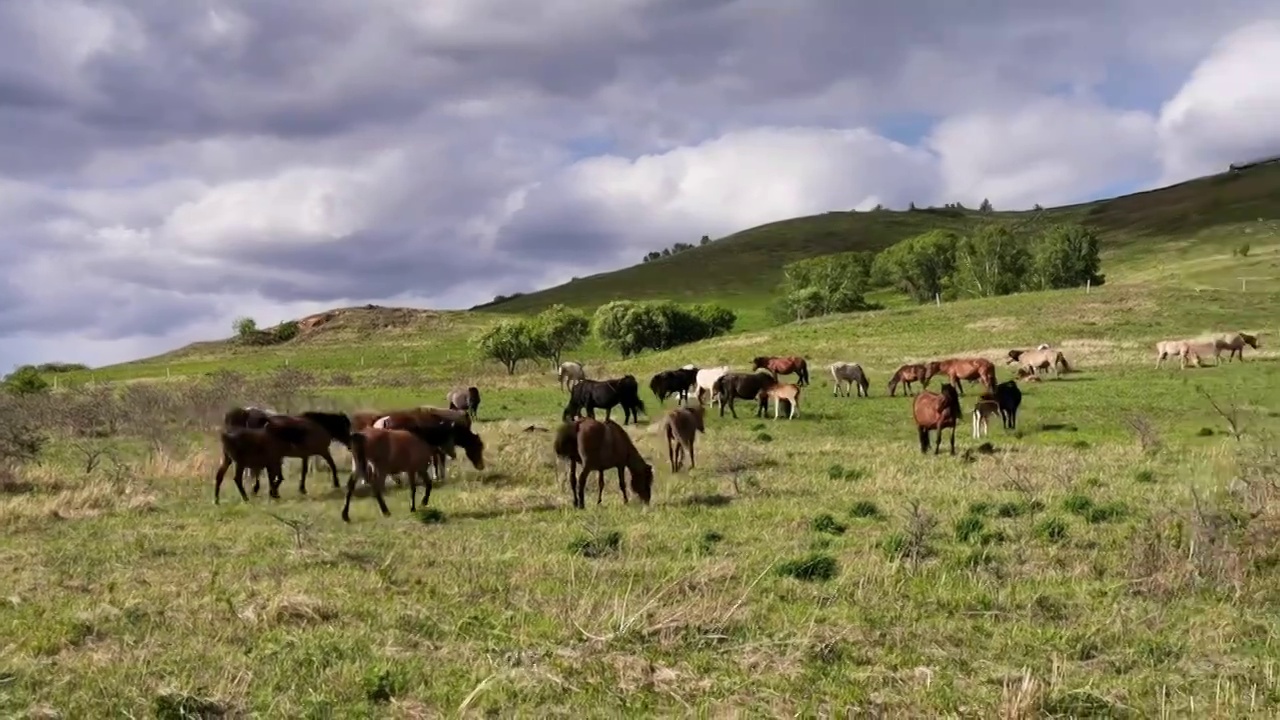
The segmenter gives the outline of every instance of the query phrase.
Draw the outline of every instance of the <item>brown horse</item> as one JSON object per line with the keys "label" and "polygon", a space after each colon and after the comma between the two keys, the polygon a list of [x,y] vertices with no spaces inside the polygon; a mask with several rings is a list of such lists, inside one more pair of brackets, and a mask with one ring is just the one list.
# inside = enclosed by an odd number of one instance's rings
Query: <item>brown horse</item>
{"label": "brown horse", "polygon": [[901,383],[904,389],[904,395],[910,396],[912,383],[919,383],[927,389],[929,378],[926,366],[922,364],[904,364],[895,371],[888,384],[889,396],[895,396],[897,386]]}
{"label": "brown horse", "polygon": [[[270,496],[279,499],[279,488],[283,481],[282,463],[287,445],[285,438],[289,437],[293,430],[287,428],[275,434],[262,427],[256,428],[231,427],[220,432],[220,440],[222,451],[222,461],[215,475],[215,504],[220,504],[220,489],[228,469],[234,462],[235,466],[234,482],[244,501],[249,500],[243,484],[244,470],[251,470],[257,479],[261,470],[267,470]],[[254,493],[259,491],[259,483],[255,480]]]}
{"label": "brown horse", "polygon": [[[422,478],[424,485],[423,505],[428,505],[433,485],[432,471],[442,443],[450,439],[452,429],[444,426],[425,426],[419,425],[409,430],[370,428],[352,435],[352,452],[356,460],[360,477],[372,487],[383,516],[391,514],[383,497],[386,476],[392,473],[408,473],[410,480],[411,513],[416,511],[417,478]],[[349,509],[356,482],[354,477],[348,479],[347,493],[342,515],[344,521],[349,522]]]}
{"label": "brown horse", "polygon": [[766,402],[762,397],[762,391],[778,383],[773,375],[755,372],[749,373],[728,372],[716,379],[713,384],[713,393],[720,399],[720,417],[724,416],[726,406],[736,420],[737,416],[734,404],[737,399],[750,400],[758,400],[756,417],[762,417],[766,409]]}
{"label": "brown horse", "polygon": [[268,418],[263,428],[285,440],[284,457],[300,458],[302,462],[299,490],[300,494],[306,494],[306,480],[310,458],[317,455],[326,462],[332,474],[333,487],[340,488],[336,466],[330,451],[330,444],[337,442],[345,446],[350,447],[351,420],[343,413],[317,412],[308,411],[298,416],[274,415]]}
{"label": "brown horse", "polygon": [[435,445],[442,450],[436,457],[436,469],[438,477],[443,477],[445,469],[444,456],[453,457],[454,446],[462,447],[468,459],[476,470],[483,470],[485,466],[483,456],[484,444],[480,436],[472,431],[469,419],[464,422],[450,419],[449,413],[456,413],[466,416],[464,411],[449,411],[428,407],[405,411],[394,412],[378,420],[374,426],[386,429],[414,430],[420,428],[444,428],[449,432],[441,442]]}
{"label": "brown horse", "polygon": [[760,356],[753,359],[753,370],[766,369],[773,375],[774,380],[778,381],[778,375],[793,374],[797,375],[799,385],[809,385],[809,376],[806,358],[798,356]]}
{"label": "brown horse", "polygon": [[678,407],[668,412],[664,420],[664,432],[667,442],[670,462],[673,473],[678,472],[682,464],[684,454],[687,450],[690,468],[696,467],[694,452],[694,446],[697,433],[705,433],[705,426],[704,422],[705,408],[700,405],[696,407]]}
{"label": "brown horse", "polygon": [[[620,489],[626,504],[629,500],[623,471],[630,471],[631,488],[645,505],[650,503],[654,469],[642,457],[623,427],[610,420],[602,422],[586,417],[564,423],[557,433],[555,444],[557,455],[570,461],[570,476],[574,507],[584,509],[587,478],[591,472],[597,472],[599,484],[597,505],[602,503],[605,470],[617,469]],[[582,471],[577,473],[577,464],[582,464]]]}
{"label": "brown horse", "polygon": [[[279,414],[272,409],[254,406],[236,406],[225,412],[223,425],[224,429],[241,428],[259,429],[265,426],[269,418]],[[255,482],[255,487],[259,486],[262,469],[252,469],[250,473]]]}
{"label": "brown horse", "polygon": [[951,428],[950,443],[951,454],[955,455],[955,426],[962,413],[956,389],[950,383],[944,383],[940,389],[940,394],[925,390],[921,392],[913,400],[913,416],[917,426],[921,452],[927,454],[930,443],[929,433],[932,429],[938,433],[935,448],[935,455],[939,454],[944,428]]}
{"label": "brown horse", "polygon": [[[382,411],[362,411],[354,413],[351,417],[353,433],[374,427],[376,422],[382,418],[392,416],[399,416],[403,422],[408,416],[422,417],[424,422],[457,423],[471,428],[471,417],[465,410],[450,410],[426,406],[421,406],[413,409]],[[446,458],[456,459],[453,445],[449,445],[442,449]],[[356,476],[357,467],[353,456],[352,461],[352,467],[349,479]]]}
{"label": "brown horse", "polygon": [[990,392],[994,392],[996,383],[995,366],[991,361],[984,358],[950,358],[941,360],[937,360],[926,363],[926,373],[924,378],[925,384],[934,376],[939,374],[946,375],[960,395],[964,394],[961,380],[978,381],[982,382]]}
{"label": "brown horse", "polygon": [[1215,359],[1220,359],[1221,350],[1229,350],[1228,362],[1230,362],[1237,356],[1243,362],[1243,349],[1246,345],[1254,349],[1258,349],[1258,341],[1256,336],[1240,332],[1221,334],[1213,337]]}

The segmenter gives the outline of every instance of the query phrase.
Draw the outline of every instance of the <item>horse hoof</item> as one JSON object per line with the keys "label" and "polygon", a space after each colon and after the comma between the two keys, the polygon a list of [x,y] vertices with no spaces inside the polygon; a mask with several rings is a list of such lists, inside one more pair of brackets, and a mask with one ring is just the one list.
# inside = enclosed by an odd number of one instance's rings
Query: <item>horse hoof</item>
{"label": "horse hoof", "polygon": [[389,517],[392,513],[388,510],[383,510],[381,514],[385,517]]}

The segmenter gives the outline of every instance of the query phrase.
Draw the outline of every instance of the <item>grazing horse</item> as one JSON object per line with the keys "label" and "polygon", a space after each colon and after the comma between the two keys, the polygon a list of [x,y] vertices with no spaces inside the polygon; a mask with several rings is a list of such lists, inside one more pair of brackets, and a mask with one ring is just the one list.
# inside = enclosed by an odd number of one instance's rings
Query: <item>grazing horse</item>
{"label": "grazing horse", "polygon": [[1016,417],[1022,398],[1022,393],[1015,380],[1008,380],[997,385],[994,394],[999,407],[1003,425],[1007,429],[1012,430],[1016,429]]}
{"label": "grazing horse", "polygon": [[670,462],[673,473],[678,472],[682,464],[683,456],[687,450],[690,468],[696,467],[694,452],[694,446],[697,433],[705,433],[705,407],[679,407],[668,412],[664,420],[664,432],[667,442]]}
{"label": "grazing horse", "polygon": [[684,367],[678,369],[662,371],[652,377],[649,387],[660,403],[665,402],[665,398],[671,395],[677,395],[677,401],[687,405],[689,389],[694,386],[698,372],[697,367]]}
{"label": "grazing horse", "polygon": [[843,386],[844,396],[848,397],[850,389],[856,385],[858,397],[868,396],[869,382],[861,366],[857,363],[840,361],[828,366],[834,381],[833,397],[837,396]]}
{"label": "grazing horse", "polygon": [[778,382],[772,375],[758,372],[744,373],[731,372],[723,375],[714,382],[713,391],[720,400],[720,416],[723,417],[727,406],[734,418],[738,418],[734,405],[737,399],[758,400],[757,417],[762,417],[766,409],[766,402],[761,393]]}
{"label": "grazing horse", "polygon": [[773,376],[774,380],[778,381],[778,376],[793,373],[797,375],[799,385],[806,385],[810,382],[806,358],[798,356],[781,357],[777,356],[760,356],[753,359],[753,370],[767,369]]}
{"label": "grazing horse", "polygon": [[[428,406],[421,406],[413,409],[386,411],[362,411],[352,414],[352,428],[354,433],[377,426],[385,429],[385,424],[378,426],[377,422],[383,418],[399,415],[403,416],[410,415],[418,416],[425,421],[432,421],[443,424],[457,423],[471,428],[471,417],[466,411],[441,409]],[[457,459],[452,445],[451,445],[444,449],[445,456],[451,459]],[[357,476],[357,465],[353,455],[351,472],[349,479]],[[397,484],[401,483],[397,475]]]}
{"label": "grazing horse", "polygon": [[459,389],[455,389],[449,392],[446,397],[449,406],[449,410],[461,410],[466,412],[471,418],[476,418],[478,411],[478,407],[481,401],[480,391],[474,385],[465,390]]}
{"label": "grazing horse", "polygon": [[1005,364],[1017,362],[1023,368],[1032,369],[1038,375],[1042,370],[1046,371],[1052,367],[1056,376],[1073,370],[1062,352],[1050,349],[1030,351],[1010,350],[1008,354],[1009,358]]}
{"label": "grazing horse", "polygon": [[[647,505],[650,501],[654,474],[653,469],[642,457],[623,427],[610,420],[601,422],[591,418],[579,418],[564,423],[557,432],[554,445],[558,457],[569,460],[570,466],[569,474],[574,508],[584,509],[587,478],[591,472],[598,472],[598,504],[602,503],[605,470],[617,469],[620,489],[625,503],[629,502],[624,473],[629,470],[632,491]],[[577,469],[579,464],[583,467],[579,473]]]}
{"label": "grazing horse", "polygon": [[940,394],[925,390],[921,392],[913,400],[913,416],[917,426],[921,452],[927,454],[930,443],[930,430],[937,431],[937,441],[935,447],[935,455],[939,454],[944,428],[951,428],[950,443],[951,454],[955,455],[955,426],[962,413],[956,389],[949,383],[944,383],[940,389]]}
{"label": "grazing horse", "polygon": [[978,439],[988,434],[988,417],[1000,412],[1000,406],[994,394],[990,393],[983,393],[975,404],[972,413],[973,430],[972,437]]}
{"label": "grazing horse", "polygon": [[789,406],[789,420],[797,417],[799,413],[799,399],[802,387],[797,384],[787,384],[777,383],[762,389],[760,397],[761,401],[767,404],[768,400],[772,399],[774,403],[774,420],[779,419],[781,402],[786,401]]}
{"label": "grazing horse", "polygon": [[570,392],[570,400],[563,413],[563,418],[566,422],[584,412],[593,419],[595,408],[601,408],[606,410],[606,421],[610,420],[612,408],[620,404],[624,412],[624,425],[633,420],[638,424],[640,412],[645,412],[644,406],[639,397],[638,384],[634,376],[626,375],[625,377],[601,381],[584,380],[575,385]]}
{"label": "grazing horse", "polygon": [[[360,469],[359,476],[372,487],[383,516],[390,514],[383,497],[386,476],[391,473],[408,473],[410,480],[411,513],[416,511],[417,478],[422,478],[424,485],[423,505],[428,505],[433,483],[432,470],[443,443],[452,441],[452,428],[441,425],[430,426],[416,425],[410,430],[369,428],[352,435],[352,452]],[[343,522],[350,522],[349,509],[356,482],[354,477],[348,479],[346,500],[342,512]]]}
{"label": "grazing horse", "polygon": [[950,358],[946,359],[931,361],[926,364],[926,373],[924,379],[926,383],[934,376],[940,374],[946,375],[959,394],[963,396],[963,388],[961,380],[980,381],[987,387],[989,391],[993,391],[996,383],[994,363],[984,358]]}
{"label": "grazing horse", "polygon": [[[271,498],[280,498],[278,490],[283,481],[282,463],[288,439],[300,440],[294,428],[284,428],[275,434],[262,427],[254,428],[232,427],[220,431],[220,440],[222,451],[222,460],[215,476],[215,504],[220,504],[220,490],[228,468],[235,463],[234,482],[243,500],[249,500],[243,484],[243,477],[245,470],[253,471],[255,479],[262,470],[267,470]],[[258,483],[256,479],[254,493],[258,491]]]}
{"label": "grazing horse", "polygon": [[[306,494],[305,482],[310,458],[317,455],[325,461],[331,471],[334,488],[340,487],[336,466],[330,451],[330,445],[335,442],[350,448],[351,421],[347,415],[340,413],[309,411],[298,416],[282,415],[271,416],[264,426],[266,430],[285,440],[284,457],[294,457],[302,459],[299,494]],[[258,484],[255,479],[255,493]]]}
{"label": "grazing horse", "polygon": [[1166,358],[1176,356],[1182,358],[1190,341],[1184,340],[1165,340],[1156,343],[1156,363],[1155,367],[1159,369]]}
{"label": "grazing horse", "polygon": [[454,457],[454,446],[462,447],[468,459],[476,470],[483,470],[485,466],[483,456],[484,444],[480,436],[472,431],[470,421],[464,422],[453,419],[449,415],[466,414],[461,411],[450,411],[427,407],[406,411],[394,412],[376,420],[374,429],[396,429],[414,431],[421,434],[431,431],[436,438],[433,428],[443,429],[447,433],[432,443],[437,450],[434,456],[434,469],[438,480],[444,477],[445,457]]}
{"label": "grazing horse", "polygon": [[927,389],[930,378],[924,364],[904,364],[895,371],[888,384],[888,390],[891,397],[895,395],[897,386],[902,383],[905,396],[911,396],[911,384],[917,382]]}
{"label": "grazing horse", "polygon": [[1239,332],[1215,335],[1213,339],[1215,358],[1219,358],[1222,350],[1229,350],[1228,362],[1231,362],[1237,355],[1242,363],[1243,360],[1243,349],[1246,345],[1254,349],[1258,348],[1257,336]]}
{"label": "grazing horse", "polygon": [[577,383],[587,379],[583,367],[580,363],[571,361],[565,361],[560,364],[558,370],[558,379],[562,391],[567,391],[572,389]]}
{"label": "grazing horse", "polygon": [[696,387],[696,393],[699,403],[708,404],[702,400],[704,391],[710,396],[710,403],[715,404],[719,402],[718,395],[714,389],[715,382],[722,376],[731,371],[731,366],[726,365],[712,368],[701,369],[697,371],[695,383]]}

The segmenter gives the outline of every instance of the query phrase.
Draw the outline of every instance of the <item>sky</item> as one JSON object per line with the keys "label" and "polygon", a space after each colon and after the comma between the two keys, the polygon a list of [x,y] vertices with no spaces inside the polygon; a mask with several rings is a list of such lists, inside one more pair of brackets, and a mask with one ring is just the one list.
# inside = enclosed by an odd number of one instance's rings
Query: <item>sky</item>
{"label": "sky", "polygon": [[1228,163],[1280,151],[1280,5],[1271,0],[915,0],[909,3],[830,0],[0,0],[0,373],[26,362],[65,361],[101,365],[163,352],[191,341],[229,336],[234,318],[252,316],[263,326],[329,308],[368,303],[456,309],[635,263],[648,251],[785,218],[828,211],[989,200],[1000,210],[1071,203],[1222,171]]}

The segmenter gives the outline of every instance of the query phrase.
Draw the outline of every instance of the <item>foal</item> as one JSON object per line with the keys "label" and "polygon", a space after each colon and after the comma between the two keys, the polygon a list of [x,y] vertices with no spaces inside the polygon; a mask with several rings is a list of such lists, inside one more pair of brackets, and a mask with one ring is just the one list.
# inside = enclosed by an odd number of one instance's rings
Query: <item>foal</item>
{"label": "foal", "polygon": [[696,467],[694,455],[694,445],[697,432],[705,433],[705,426],[704,422],[705,408],[700,405],[696,407],[679,407],[668,412],[664,421],[664,432],[667,441],[672,473],[678,472],[682,464],[683,456],[686,450],[689,457],[690,468]]}
{"label": "foal", "polygon": [[798,384],[775,384],[763,389],[760,395],[760,400],[767,403],[768,399],[772,399],[774,403],[774,420],[779,418],[781,402],[785,400],[789,405],[789,420],[798,417],[799,411],[798,407],[801,388]]}
{"label": "foal", "polygon": [[988,417],[1000,413],[1001,408],[994,394],[984,393],[976,403],[972,412],[973,429],[972,438],[977,439],[988,435]]}
{"label": "foal", "polygon": [[[416,511],[417,478],[422,478],[424,485],[423,505],[428,505],[433,484],[432,479],[433,464],[442,444],[450,439],[450,429],[442,426],[428,427],[417,426],[410,430],[371,428],[352,435],[352,452],[357,461],[358,475],[371,486],[383,515],[391,514],[384,501],[383,492],[387,475],[393,473],[407,473],[409,477],[411,504],[411,512]],[[348,480],[346,501],[342,513],[343,521],[349,522],[349,506],[356,482],[354,477]]]}
{"label": "foal", "polygon": [[897,387],[901,382],[904,390],[904,395],[911,396],[911,384],[918,382],[926,389],[929,383],[927,375],[927,368],[922,364],[904,364],[895,371],[888,384],[888,390],[891,397],[895,396]]}

